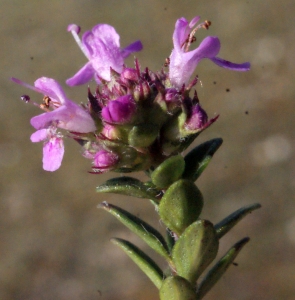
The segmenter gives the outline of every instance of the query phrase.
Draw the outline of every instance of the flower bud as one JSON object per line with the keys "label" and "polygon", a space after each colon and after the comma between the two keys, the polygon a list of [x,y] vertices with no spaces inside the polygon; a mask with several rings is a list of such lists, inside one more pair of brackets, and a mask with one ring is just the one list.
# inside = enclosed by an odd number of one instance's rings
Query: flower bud
{"label": "flower bud", "polygon": [[107,105],[102,110],[102,116],[103,120],[109,123],[122,124],[124,124],[129,123],[134,115],[136,108],[135,102],[132,96],[131,95],[128,95],[117,98],[116,100],[109,101]]}
{"label": "flower bud", "polygon": [[137,70],[136,70],[132,68],[126,68],[122,71],[121,75],[121,79],[124,83],[126,80],[137,81],[139,79]]}
{"label": "flower bud", "polygon": [[100,150],[95,154],[93,164],[94,164],[94,168],[101,169],[109,170],[110,168],[114,166],[118,163],[119,159],[117,155],[111,152],[104,150]]}
{"label": "flower bud", "polygon": [[192,107],[190,114],[190,117],[186,120],[185,124],[185,128],[188,130],[190,130],[194,131],[200,129],[202,129],[204,126],[208,121],[208,117],[205,111],[200,105],[198,102],[196,105]]}

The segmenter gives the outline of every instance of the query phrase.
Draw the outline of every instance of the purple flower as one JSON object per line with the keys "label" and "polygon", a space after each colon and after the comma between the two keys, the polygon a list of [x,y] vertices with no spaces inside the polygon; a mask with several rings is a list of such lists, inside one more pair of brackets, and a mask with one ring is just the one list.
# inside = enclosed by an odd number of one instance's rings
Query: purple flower
{"label": "purple flower", "polygon": [[191,51],[188,51],[189,47],[194,40],[193,36],[197,29],[208,26],[206,22],[199,25],[194,29],[193,28],[200,18],[197,15],[190,23],[184,18],[178,19],[176,23],[173,35],[173,40],[174,48],[170,56],[169,75],[172,85],[178,88],[181,88],[183,84],[187,84],[189,80],[200,60],[207,58],[209,59],[219,66],[228,69],[238,71],[246,71],[250,69],[250,63],[235,64],[217,57],[220,50],[220,42],[218,38],[213,36],[209,36],[204,39],[197,48]]}
{"label": "purple flower", "polygon": [[44,103],[39,107],[43,107],[46,112],[32,118],[31,121],[31,125],[37,130],[31,137],[31,141],[34,142],[44,141],[43,152],[43,169],[50,171],[55,171],[60,166],[64,151],[62,136],[58,133],[56,133],[57,128],[59,128],[78,133],[86,133],[95,131],[96,127],[94,122],[89,113],[81,107],[67,98],[64,93],[60,85],[54,80],[50,78],[42,77],[34,82],[35,87],[29,85],[17,79],[12,78],[13,81],[29,88],[37,92],[44,94]]}
{"label": "purple flower", "polygon": [[119,73],[123,70],[124,59],[128,57],[131,53],[139,51],[142,49],[142,45],[140,41],[135,42],[123,49],[120,49],[120,37],[112,26],[105,24],[99,24],[93,27],[92,31],[87,31],[83,34],[82,41],[79,38],[78,34],[80,29],[77,25],[72,24],[68,26],[68,31],[71,31],[77,43],[89,61],[85,66],[81,69],[71,78],[66,81],[67,85],[73,86],[86,83],[93,78],[99,83],[101,78],[108,81],[111,79],[110,68],[111,68]]}
{"label": "purple flower", "polygon": [[115,100],[109,101],[107,105],[103,108],[101,113],[102,117],[103,120],[109,123],[124,124],[128,123],[132,118],[133,117],[136,110],[136,104],[132,96],[130,95],[126,95],[120,97]]}

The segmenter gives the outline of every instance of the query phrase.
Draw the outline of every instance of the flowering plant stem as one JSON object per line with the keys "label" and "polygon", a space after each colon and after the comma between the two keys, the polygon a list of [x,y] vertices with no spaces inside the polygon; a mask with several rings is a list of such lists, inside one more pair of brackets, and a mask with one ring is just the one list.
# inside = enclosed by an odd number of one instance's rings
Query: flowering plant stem
{"label": "flowering plant stem", "polygon": [[[127,68],[123,60],[132,53],[142,50],[141,42],[137,41],[122,49],[120,45],[120,37],[112,26],[105,24],[99,24],[79,38],[80,27],[74,24],[68,25],[69,30],[88,61],[75,75],[65,82],[70,86],[85,84],[94,78],[98,86],[93,94],[88,86],[88,103],[80,106],[67,98],[61,86],[54,79],[42,77],[35,81],[34,87],[12,77],[13,81],[44,95],[43,104],[32,103],[42,109],[43,113],[31,119],[31,125],[37,130],[31,136],[31,142],[43,142],[43,168],[47,171],[55,171],[60,168],[64,153],[63,133],[58,130],[65,130],[66,134],[81,145],[83,156],[93,161],[92,173],[99,174],[110,171],[121,173],[130,173],[136,171],[144,171],[148,178],[145,182],[129,176],[114,178],[97,187],[97,192],[122,194],[150,200],[166,230],[165,237],[149,224],[119,207],[104,202],[98,206],[110,213],[130,230],[141,238],[146,244],[166,261],[169,269],[164,271],[146,254],[130,242],[119,238],[113,238],[112,242],[123,250],[139,267],[159,290],[160,300],[185,300],[202,299],[223,274],[249,239],[244,238],[231,247],[225,255],[208,270],[209,265],[216,259],[218,252],[219,240],[247,214],[260,207],[257,203],[236,211],[215,225],[209,221],[200,218],[204,203],[202,194],[195,183],[207,166],[222,143],[222,138],[212,139],[196,147],[183,157],[183,152],[195,139],[199,134],[210,126],[218,119],[218,115],[210,119],[201,105],[195,87],[198,82],[198,77],[191,78],[201,59],[208,59],[218,66],[235,71],[247,71],[251,67],[248,62],[237,64],[217,57],[220,49],[220,42],[217,36],[207,36],[194,51],[189,49],[196,40],[195,34],[200,28],[208,29],[212,22],[206,21],[197,25],[200,17],[196,16],[190,23],[184,18],[177,19],[173,36],[173,51],[160,71],[154,73],[148,68],[142,70],[136,58],[134,68]],[[31,100],[27,94],[20,98],[27,103]]]}

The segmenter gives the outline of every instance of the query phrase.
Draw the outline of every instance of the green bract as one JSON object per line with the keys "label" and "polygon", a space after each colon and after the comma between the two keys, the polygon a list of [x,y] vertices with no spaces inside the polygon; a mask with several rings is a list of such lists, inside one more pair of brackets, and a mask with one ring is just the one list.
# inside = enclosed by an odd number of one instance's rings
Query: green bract
{"label": "green bract", "polygon": [[180,179],[171,185],[167,190],[161,200],[159,207],[159,214],[162,220],[167,227],[174,232],[179,236],[180,236],[187,227],[192,223],[197,220],[201,212],[203,205],[203,198],[201,193],[194,183],[190,180]]}
{"label": "green bract", "polygon": [[185,163],[183,157],[180,155],[176,155],[178,156],[173,156],[167,159],[162,163],[152,172],[151,177],[152,182],[160,189],[164,189],[176,181],[180,178],[183,172],[185,167]]}
{"label": "green bract", "polygon": [[192,284],[195,284],[196,281],[201,274],[206,268],[215,258],[217,254],[218,248],[218,240],[213,224],[208,221],[204,220],[199,220],[188,227],[176,242],[174,247],[172,251],[172,259],[175,265],[178,275],[183,277],[187,280]]}
{"label": "green bract", "polygon": [[166,278],[161,287],[160,292],[160,299],[163,300],[197,300],[195,291],[193,287],[188,281],[183,278],[179,276],[171,276],[167,278]]}

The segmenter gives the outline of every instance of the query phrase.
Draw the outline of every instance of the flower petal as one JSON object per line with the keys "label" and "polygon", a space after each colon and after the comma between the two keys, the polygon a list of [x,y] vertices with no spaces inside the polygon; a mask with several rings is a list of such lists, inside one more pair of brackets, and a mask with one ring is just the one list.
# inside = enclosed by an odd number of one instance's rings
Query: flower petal
{"label": "flower petal", "polygon": [[221,67],[232,70],[237,71],[246,71],[250,70],[250,64],[251,63],[247,62],[240,64],[233,63],[229,61],[217,57],[213,57],[211,58],[210,58],[214,63]]}
{"label": "flower petal", "polygon": [[181,18],[176,21],[175,28],[173,35],[173,39],[174,49],[177,51],[182,51],[182,46],[187,37],[190,32],[190,29],[188,21],[184,18]]}
{"label": "flower petal", "polygon": [[[110,46],[108,47],[119,48],[120,46],[120,37],[118,33],[116,32],[115,28],[107,24],[99,24],[95,26],[94,26],[92,30],[95,40],[94,42],[97,42],[97,38],[98,39],[106,45]],[[93,41],[83,39],[83,41],[87,42],[92,45],[94,49],[96,45],[91,44]]]}
{"label": "flower petal", "polygon": [[72,86],[74,86],[84,84],[90,81],[94,75],[95,72],[92,66],[91,62],[88,62],[72,77],[66,80],[67,85]]}
{"label": "flower petal", "polygon": [[141,51],[143,48],[143,46],[140,40],[138,40],[121,50],[121,54],[123,58],[127,58],[131,53]]}
{"label": "flower petal", "polygon": [[52,137],[49,141],[44,143],[43,150],[43,169],[47,171],[53,171],[57,170],[60,166],[63,158],[64,152],[64,147],[63,140],[60,138],[56,137]]}
{"label": "flower petal", "polygon": [[38,142],[46,140],[48,137],[48,130],[46,129],[42,129],[38,130],[31,135],[30,140],[33,142]]}
{"label": "flower petal", "polygon": [[178,51],[177,49],[173,49],[170,57],[169,76],[171,81],[174,86],[180,88],[183,84],[187,84],[189,80],[196,68],[201,59],[207,58],[211,58],[217,55],[220,49],[220,42],[218,38],[213,36],[207,36],[201,43],[197,49],[187,52],[182,51],[184,50]]}
{"label": "flower petal", "polygon": [[198,61],[203,58],[210,58],[214,57],[219,53],[220,49],[220,42],[218,38],[218,37],[213,36],[209,36],[205,38],[204,39],[200,44],[199,47],[194,50],[189,52],[191,55],[193,60],[194,59],[198,59]]}
{"label": "flower petal", "polygon": [[82,108],[73,102],[70,102],[66,105],[58,108],[52,111],[44,113],[40,115],[33,117],[30,122],[32,126],[36,129],[48,128],[50,125],[54,125],[60,128],[71,131],[75,132],[84,133],[96,131],[96,127],[94,122],[90,115]]}
{"label": "flower petal", "polygon": [[37,88],[42,91],[44,95],[46,95],[63,104],[67,101],[67,99],[63,90],[59,83],[55,80],[51,78],[44,77],[40,77],[42,78],[37,79],[34,84],[36,88]]}
{"label": "flower petal", "polygon": [[196,22],[197,24],[200,19],[200,16],[197,16],[193,18],[189,24],[189,27],[192,28],[196,25]]}

